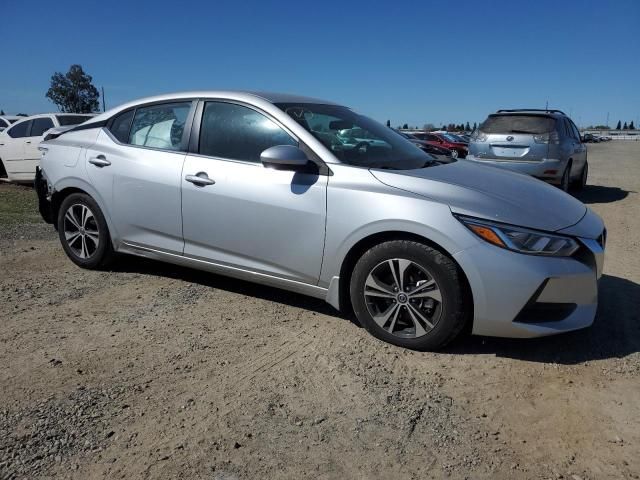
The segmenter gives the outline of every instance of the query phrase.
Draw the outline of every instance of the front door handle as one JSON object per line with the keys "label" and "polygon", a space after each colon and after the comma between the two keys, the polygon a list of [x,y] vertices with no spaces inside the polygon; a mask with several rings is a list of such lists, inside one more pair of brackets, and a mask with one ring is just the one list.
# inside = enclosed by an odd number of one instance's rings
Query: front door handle
{"label": "front door handle", "polygon": [[195,175],[186,175],[185,180],[198,186],[204,186],[216,184],[214,180],[209,178],[206,172],[199,172]]}
{"label": "front door handle", "polygon": [[111,162],[107,160],[105,156],[103,155],[98,155],[98,156],[90,158],[88,162],[100,168],[111,165]]}

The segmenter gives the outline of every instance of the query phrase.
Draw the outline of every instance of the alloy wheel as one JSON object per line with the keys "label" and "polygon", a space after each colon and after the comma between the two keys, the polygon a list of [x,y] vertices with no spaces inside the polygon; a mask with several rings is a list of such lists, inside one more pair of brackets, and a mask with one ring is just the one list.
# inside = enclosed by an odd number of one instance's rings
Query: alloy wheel
{"label": "alloy wheel", "polygon": [[70,206],[65,213],[64,220],[64,236],[70,250],[78,257],[85,260],[91,258],[97,250],[100,242],[99,227],[93,212],[86,205],[77,203]]}
{"label": "alloy wheel", "polygon": [[364,298],[369,313],[377,325],[390,334],[404,338],[417,338],[425,335],[431,331],[438,323],[442,314],[442,293],[435,279],[425,268],[410,260],[399,258],[394,258],[382,262],[373,268],[367,277],[364,289]]}

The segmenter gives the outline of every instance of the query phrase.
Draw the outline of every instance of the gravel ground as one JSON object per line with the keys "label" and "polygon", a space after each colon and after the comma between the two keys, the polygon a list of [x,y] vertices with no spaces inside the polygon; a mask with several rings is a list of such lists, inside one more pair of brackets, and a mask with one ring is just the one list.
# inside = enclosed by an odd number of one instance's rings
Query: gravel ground
{"label": "gravel ground", "polygon": [[519,478],[613,479],[640,478],[640,255],[640,142],[613,142],[589,146],[590,187],[579,197],[605,218],[610,234],[598,316],[593,328],[557,337],[522,341],[466,336],[441,353],[416,353],[383,344],[321,301],[249,283],[125,256],[110,272],[82,271],[65,258],[53,228],[37,221],[35,194],[27,188],[0,184],[0,447],[0,478],[201,478],[222,480],[266,478],[463,478],[486,479]]}

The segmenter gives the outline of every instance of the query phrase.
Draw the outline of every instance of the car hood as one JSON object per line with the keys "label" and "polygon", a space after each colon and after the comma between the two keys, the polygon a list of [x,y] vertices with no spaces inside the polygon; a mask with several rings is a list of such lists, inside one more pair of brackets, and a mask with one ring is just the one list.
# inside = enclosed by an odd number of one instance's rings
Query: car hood
{"label": "car hood", "polygon": [[528,176],[490,166],[481,165],[463,160],[454,163],[413,170],[389,170],[371,169],[373,176],[384,184],[447,204],[454,213],[547,231],[556,231],[573,225],[580,221],[587,211],[586,206],[576,199],[557,188]]}

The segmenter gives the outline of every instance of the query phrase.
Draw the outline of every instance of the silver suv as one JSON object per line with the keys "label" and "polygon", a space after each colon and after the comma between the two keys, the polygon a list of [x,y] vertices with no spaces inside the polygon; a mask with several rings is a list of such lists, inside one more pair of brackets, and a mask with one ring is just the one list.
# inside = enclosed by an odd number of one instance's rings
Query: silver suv
{"label": "silver suv", "polygon": [[489,116],[472,135],[467,160],[480,162],[530,175],[558,186],[567,192],[571,186],[580,190],[586,185],[588,172],[587,149],[583,143],[578,129],[571,119],[560,110],[518,109],[520,110],[501,110]]}

